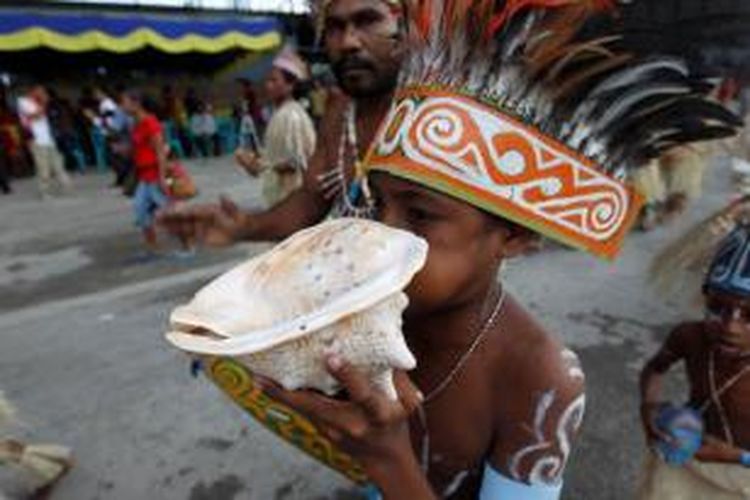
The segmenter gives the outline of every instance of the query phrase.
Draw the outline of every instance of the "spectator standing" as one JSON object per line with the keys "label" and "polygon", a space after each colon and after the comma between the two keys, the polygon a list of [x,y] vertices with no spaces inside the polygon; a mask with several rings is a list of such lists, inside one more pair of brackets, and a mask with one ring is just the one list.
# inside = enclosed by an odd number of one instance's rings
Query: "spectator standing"
{"label": "spectator standing", "polygon": [[200,103],[196,113],[192,115],[190,123],[192,133],[195,136],[199,151],[204,157],[208,157],[216,153],[217,124],[210,105],[204,103]]}
{"label": "spectator standing", "polygon": [[66,191],[72,189],[72,183],[63,165],[63,158],[55,142],[47,113],[47,107],[49,103],[49,95],[42,85],[34,85],[27,93],[18,99],[18,110],[21,123],[30,134],[29,145],[33,159],[39,186],[40,195],[42,199],[48,198],[52,193],[52,183],[57,182],[59,191]]}
{"label": "spectator standing", "polygon": [[26,135],[23,127],[15,110],[3,102],[0,105],[0,146],[4,148],[9,160],[9,172],[10,176],[22,174],[33,169],[32,160],[26,144]]}
{"label": "spectator standing", "polygon": [[67,170],[73,170],[79,167],[75,155],[75,151],[78,146],[77,144],[75,120],[75,112],[69,100],[57,94],[54,90],[50,89],[49,93],[50,97],[50,101],[47,110],[53,137],[57,146],[64,159],[64,165]]}
{"label": "spectator standing", "polygon": [[130,131],[132,124],[127,115],[107,93],[102,88],[96,88],[93,95],[98,101],[98,115],[94,125],[99,126],[107,141],[107,152],[110,164],[115,174],[114,186],[122,187],[132,168],[130,145]]}
{"label": "spectator standing", "polygon": [[266,92],[270,100],[273,111],[264,135],[263,148],[259,154],[244,150],[237,151],[236,160],[250,175],[257,176],[262,172],[264,177],[263,193],[267,203],[272,206],[283,200],[302,184],[302,180],[307,163],[315,148],[316,138],[315,127],[309,115],[302,105],[294,99],[295,87],[308,76],[306,64],[294,51],[287,47],[278,55],[266,80]]}
{"label": "spectator standing", "polygon": [[188,117],[190,118],[199,111],[199,109],[201,102],[198,96],[196,89],[193,87],[188,87],[185,94],[184,103],[184,107]]}

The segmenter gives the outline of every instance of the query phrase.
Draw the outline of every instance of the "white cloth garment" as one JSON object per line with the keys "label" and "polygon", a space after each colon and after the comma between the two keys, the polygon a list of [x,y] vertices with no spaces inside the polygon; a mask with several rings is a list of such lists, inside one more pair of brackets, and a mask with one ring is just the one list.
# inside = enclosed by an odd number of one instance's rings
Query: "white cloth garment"
{"label": "white cloth garment", "polygon": [[31,117],[42,110],[39,104],[31,98],[25,97],[18,98],[18,110],[21,121],[31,132],[33,138],[33,142],[37,145],[44,146],[54,146],[55,144],[52,134],[50,124],[46,114],[33,118]]}

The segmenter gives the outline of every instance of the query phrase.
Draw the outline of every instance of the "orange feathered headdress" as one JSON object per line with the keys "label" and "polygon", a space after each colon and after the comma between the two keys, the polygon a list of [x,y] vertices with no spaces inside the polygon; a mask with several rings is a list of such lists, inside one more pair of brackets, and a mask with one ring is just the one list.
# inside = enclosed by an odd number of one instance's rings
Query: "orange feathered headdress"
{"label": "orange feathered headdress", "polygon": [[640,207],[640,198],[626,182],[627,172],[675,145],[734,134],[741,122],[733,115],[705,98],[709,86],[691,76],[687,66],[680,58],[655,56],[642,59],[613,47],[619,37],[610,33],[595,39],[581,36],[585,23],[595,15],[612,12],[615,6],[612,0],[415,0],[406,3],[409,49],[402,70],[396,100],[366,160],[366,169],[385,171],[438,190],[561,241],[606,257],[614,257]]}

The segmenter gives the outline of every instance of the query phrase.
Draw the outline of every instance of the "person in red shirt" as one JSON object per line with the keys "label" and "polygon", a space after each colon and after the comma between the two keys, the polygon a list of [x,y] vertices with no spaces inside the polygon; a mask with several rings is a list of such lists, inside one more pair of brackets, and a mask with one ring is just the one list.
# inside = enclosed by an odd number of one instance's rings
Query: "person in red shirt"
{"label": "person in red shirt", "polygon": [[166,193],[165,175],[167,162],[166,152],[161,125],[158,119],[144,107],[142,95],[135,91],[130,90],[122,93],[121,98],[121,106],[123,110],[132,116],[135,122],[132,131],[132,153],[138,184],[133,198],[134,206],[135,223],[142,231],[148,250],[152,255],[158,248],[157,238],[154,224],[154,214],[160,209],[167,206],[169,199]]}

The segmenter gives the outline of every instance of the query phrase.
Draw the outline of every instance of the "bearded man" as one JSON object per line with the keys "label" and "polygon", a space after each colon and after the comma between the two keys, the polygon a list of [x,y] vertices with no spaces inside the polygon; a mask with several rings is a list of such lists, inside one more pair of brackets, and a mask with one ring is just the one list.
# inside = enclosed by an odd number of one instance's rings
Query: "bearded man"
{"label": "bearded man", "polygon": [[344,216],[367,216],[370,208],[365,199],[363,187],[364,173],[358,167],[391,103],[402,59],[405,28],[401,3],[391,0],[323,0],[316,14],[325,49],[343,94],[333,95],[322,121],[316,149],[308,165],[301,187],[290,194],[284,201],[265,212],[249,213],[242,210],[232,201],[222,197],[218,204],[186,206],[169,209],[160,215],[159,220],[168,231],[193,245],[227,246],[240,241],[257,241],[282,239],[301,229],[319,222],[329,214]]}

